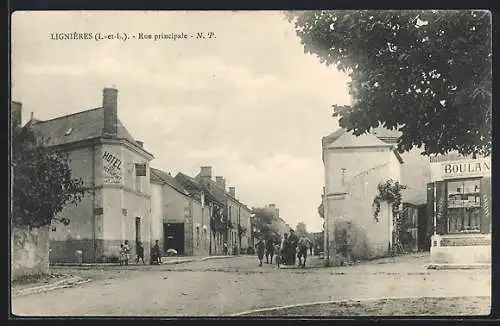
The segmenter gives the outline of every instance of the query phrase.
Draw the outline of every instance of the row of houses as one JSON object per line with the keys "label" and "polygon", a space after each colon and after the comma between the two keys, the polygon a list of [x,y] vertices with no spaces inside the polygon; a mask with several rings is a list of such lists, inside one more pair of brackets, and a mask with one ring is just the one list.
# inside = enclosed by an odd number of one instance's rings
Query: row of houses
{"label": "row of houses", "polygon": [[[421,151],[417,148],[405,153],[399,153],[395,146],[401,133],[379,127],[364,135],[356,136],[344,129],[340,129],[322,138],[322,150],[325,173],[325,184],[322,203],[324,208],[325,224],[324,240],[330,255],[335,252],[335,222],[341,220],[349,221],[355,224],[362,233],[358,238],[363,238],[363,258],[373,258],[385,256],[391,253],[395,245],[394,219],[403,219],[406,228],[403,233],[408,237],[410,250],[419,250],[430,251],[432,262],[438,264],[471,264],[491,262],[491,157],[467,157],[453,153],[432,157],[420,156]],[[399,216],[394,216],[390,201],[382,201],[378,215],[373,204],[374,199],[378,194],[377,185],[390,179],[408,187],[401,192],[403,200]]]}
{"label": "row of houses", "polygon": [[[51,263],[75,261],[75,252],[81,252],[83,262],[108,262],[117,259],[121,243],[128,239],[133,251],[139,240],[144,245],[146,259],[150,253],[150,248],[157,240],[164,252],[168,249],[175,249],[180,255],[206,255],[223,253],[225,242],[229,252],[240,252],[253,244],[251,237],[251,210],[237,198],[235,187],[226,188],[226,180],[221,176],[212,177],[212,167],[207,166],[201,167],[199,174],[192,177],[182,173],[173,176],[168,172],[151,166],[154,155],[145,148],[142,141],[134,139],[118,118],[118,90],[106,87],[103,91],[102,106],[44,121],[37,120],[32,113],[28,125],[37,133],[44,145],[68,153],[73,177],[81,177],[89,192],[78,205],[65,207],[60,216],[71,220],[70,225],[54,224],[50,227],[50,259]],[[21,126],[22,105],[18,102],[12,102],[12,122]]]}

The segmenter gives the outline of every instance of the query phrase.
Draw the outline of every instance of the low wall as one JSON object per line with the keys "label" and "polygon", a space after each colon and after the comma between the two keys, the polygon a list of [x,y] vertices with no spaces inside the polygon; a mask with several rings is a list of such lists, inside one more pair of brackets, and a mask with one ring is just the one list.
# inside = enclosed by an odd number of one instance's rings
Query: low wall
{"label": "low wall", "polygon": [[[118,240],[109,240],[95,239],[95,249],[94,248],[93,240],[89,239],[82,239],[78,240],[74,239],[69,239],[65,241],[50,241],[50,263],[77,263],[78,259],[76,253],[77,249],[83,253],[81,258],[83,263],[96,263],[118,262],[119,257],[120,245],[124,241]],[[145,262],[150,260],[150,242],[143,242]],[[129,241],[129,245],[131,249],[130,256],[132,261],[136,259],[136,250],[134,242]],[[94,259],[93,250],[95,250],[95,260]]]}
{"label": "low wall", "polygon": [[491,264],[491,235],[466,235],[462,236],[458,235],[441,236],[433,236],[431,240],[432,244],[431,251],[431,263],[436,264],[454,264],[458,265],[477,264]]}
{"label": "low wall", "polygon": [[18,227],[12,227],[11,242],[11,279],[14,280],[20,277],[32,275],[43,274],[49,273],[49,226],[38,228]]}

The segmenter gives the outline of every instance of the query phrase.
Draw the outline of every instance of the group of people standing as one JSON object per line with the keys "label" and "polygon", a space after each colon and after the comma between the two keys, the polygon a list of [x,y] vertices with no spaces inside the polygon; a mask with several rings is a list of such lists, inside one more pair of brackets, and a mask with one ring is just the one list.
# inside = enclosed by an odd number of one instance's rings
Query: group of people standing
{"label": "group of people standing", "polygon": [[257,253],[259,261],[259,266],[262,266],[264,255],[266,259],[266,263],[273,263],[273,257],[275,257],[275,261],[279,269],[280,264],[287,265],[295,265],[298,257],[299,261],[298,267],[304,268],[307,257],[307,253],[308,251],[312,252],[313,245],[310,239],[304,236],[299,238],[295,233],[294,230],[290,230],[290,234],[285,233],[282,240],[274,241],[269,238],[266,242],[263,237],[260,237],[258,242],[256,245]]}
{"label": "group of people standing", "polygon": [[[119,261],[120,265],[128,266],[131,254],[131,249],[129,245],[128,240],[125,240],[120,246],[119,257]],[[156,240],[154,245],[151,249],[151,264],[160,263],[161,261],[161,255],[158,240]],[[144,254],[144,247],[141,241],[136,242],[136,260],[135,258],[136,265],[140,260],[145,265]]]}

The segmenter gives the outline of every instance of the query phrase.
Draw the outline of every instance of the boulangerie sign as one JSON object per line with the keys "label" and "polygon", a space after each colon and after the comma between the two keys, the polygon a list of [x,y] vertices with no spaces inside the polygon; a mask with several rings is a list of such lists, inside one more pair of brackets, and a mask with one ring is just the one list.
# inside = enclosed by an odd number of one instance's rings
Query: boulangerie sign
{"label": "boulangerie sign", "polygon": [[491,176],[491,160],[490,156],[485,158],[469,159],[450,161],[432,162],[430,163],[431,173],[431,182],[449,179],[455,179],[477,177],[482,177]]}

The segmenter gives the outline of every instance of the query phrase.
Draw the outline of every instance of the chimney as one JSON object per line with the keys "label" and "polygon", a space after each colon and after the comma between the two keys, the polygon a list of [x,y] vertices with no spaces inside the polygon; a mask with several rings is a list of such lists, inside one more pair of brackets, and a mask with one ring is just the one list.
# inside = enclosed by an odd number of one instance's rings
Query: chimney
{"label": "chimney", "polygon": [[202,166],[200,169],[200,177],[205,178],[211,179],[212,177],[212,167],[210,166]]}
{"label": "chimney", "polygon": [[229,192],[232,197],[236,197],[235,194],[235,187],[229,187]]}
{"label": "chimney", "polygon": [[113,136],[117,136],[117,127],[118,123],[117,112],[117,96],[118,90],[113,88],[103,88],[103,101],[102,105],[104,110],[104,128],[103,130],[106,135]]}
{"label": "chimney", "polygon": [[11,106],[11,122],[12,126],[16,126],[19,127],[22,125],[22,103],[18,102],[12,101]]}
{"label": "chimney", "polygon": [[143,142],[143,141],[136,140],[136,143],[142,148],[144,143]]}
{"label": "chimney", "polygon": [[223,177],[221,176],[216,176],[216,184],[220,187],[225,190],[225,181]]}

